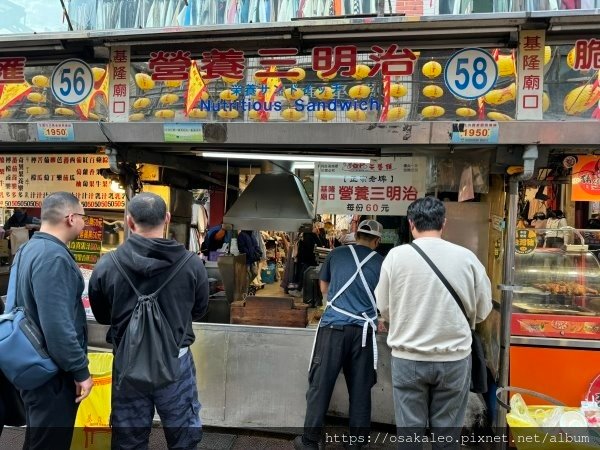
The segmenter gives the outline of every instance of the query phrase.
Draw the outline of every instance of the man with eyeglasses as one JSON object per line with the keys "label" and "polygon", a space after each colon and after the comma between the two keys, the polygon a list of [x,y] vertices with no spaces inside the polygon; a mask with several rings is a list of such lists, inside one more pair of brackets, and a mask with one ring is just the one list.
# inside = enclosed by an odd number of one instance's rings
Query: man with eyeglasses
{"label": "man with eyeglasses", "polygon": [[46,197],[41,206],[41,226],[28,243],[21,247],[10,270],[17,270],[16,291],[17,303],[26,306],[29,319],[34,321],[42,332],[46,349],[59,368],[58,374],[45,384],[33,390],[22,390],[21,395],[25,405],[27,425],[24,450],[70,450],[75,419],[79,403],[90,394],[93,384],[88,368],[86,316],[81,299],[84,283],[80,270],[67,246],[83,230],[85,214],[82,205],[73,194],[65,192],[57,192]]}

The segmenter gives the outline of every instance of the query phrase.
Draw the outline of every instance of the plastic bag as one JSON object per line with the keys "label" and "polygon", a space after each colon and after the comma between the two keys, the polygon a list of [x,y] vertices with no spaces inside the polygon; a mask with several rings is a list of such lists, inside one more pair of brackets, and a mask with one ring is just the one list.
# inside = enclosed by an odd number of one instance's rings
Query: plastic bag
{"label": "plastic bag", "polygon": [[81,402],[77,413],[71,450],[103,450],[111,448],[111,431],[110,426],[112,373],[113,357],[112,353],[92,353],[88,354],[89,362],[89,369],[94,382],[94,386],[89,396]]}
{"label": "plastic bag", "polygon": [[15,255],[19,247],[29,241],[29,232],[27,228],[23,227],[23,228],[10,228],[10,233],[11,255]]}
{"label": "plastic bag", "polygon": [[472,167],[469,165],[465,166],[461,174],[460,181],[458,196],[458,201],[462,202],[474,199],[473,174]]}

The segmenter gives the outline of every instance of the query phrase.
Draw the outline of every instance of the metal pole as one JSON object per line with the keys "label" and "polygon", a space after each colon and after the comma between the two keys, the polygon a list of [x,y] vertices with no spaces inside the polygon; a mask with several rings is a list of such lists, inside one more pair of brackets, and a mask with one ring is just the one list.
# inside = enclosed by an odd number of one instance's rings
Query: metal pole
{"label": "metal pole", "polygon": [[[511,327],[511,318],[513,294],[515,253],[516,227],[518,208],[518,180],[511,177],[509,181],[509,196],[504,255],[503,278],[501,301],[500,357],[499,374],[498,387],[504,387],[508,386],[509,378],[509,362]],[[498,432],[504,433],[506,428],[506,411],[498,405],[496,405],[496,428]],[[507,393],[503,391],[501,400],[506,403],[507,398]],[[502,448],[504,449],[508,448],[508,443],[504,442]]]}
{"label": "metal pole", "polygon": [[377,16],[384,16],[385,12],[385,0],[377,0]]}

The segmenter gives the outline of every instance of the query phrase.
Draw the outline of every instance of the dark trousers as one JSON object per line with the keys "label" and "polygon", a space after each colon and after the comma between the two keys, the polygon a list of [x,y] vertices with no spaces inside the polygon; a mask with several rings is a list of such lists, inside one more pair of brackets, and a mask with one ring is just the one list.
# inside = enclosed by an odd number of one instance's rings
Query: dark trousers
{"label": "dark trousers", "polygon": [[43,385],[33,390],[22,390],[21,394],[25,408],[27,426],[23,450],[70,450],[77,410],[79,405],[75,403],[76,393],[74,379],[71,374],[60,371],[56,376]]}
{"label": "dark trousers", "polygon": [[362,326],[334,326],[320,327],[318,332],[314,355],[309,373],[309,388],[306,395],[307,405],[304,427],[304,439],[311,441],[319,441],[322,434],[325,416],[327,412],[332,393],[340,370],[343,369],[349,396],[349,419],[350,435],[355,437],[368,435],[370,430],[371,412],[371,388],[376,382],[376,374],[373,365],[372,330],[369,329],[366,346],[362,348]]}
{"label": "dark trousers", "polygon": [[168,448],[185,450],[196,449],[202,438],[201,424],[199,415],[200,407],[196,382],[196,373],[191,351],[180,357],[180,379],[153,392],[141,392],[124,382],[118,390],[113,383],[111,420],[112,432],[112,450],[143,450],[148,449],[149,440],[155,407],[160,417]]}

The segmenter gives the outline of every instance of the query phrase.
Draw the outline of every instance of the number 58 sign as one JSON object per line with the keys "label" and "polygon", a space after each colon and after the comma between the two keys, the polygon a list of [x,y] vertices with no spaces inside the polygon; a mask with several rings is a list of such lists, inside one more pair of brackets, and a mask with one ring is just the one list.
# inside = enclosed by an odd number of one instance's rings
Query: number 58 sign
{"label": "number 58 sign", "polygon": [[447,87],[453,95],[460,98],[469,99],[475,99],[484,95],[492,89],[496,83],[498,72],[497,65],[494,59],[487,51],[477,48],[471,48],[458,51],[452,55],[448,61],[444,74],[444,80]]}
{"label": "number 58 sign", "polygon": [[64,104],[71,105],[77,104],[84,100],[92,91],[94,80],[91,68],[83,61],[76,59],[65,60],[55,68],[51,77],[51,86],[53,94],[56,99]]}

